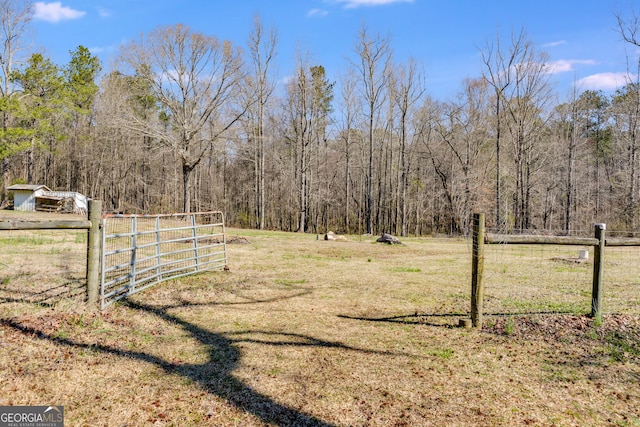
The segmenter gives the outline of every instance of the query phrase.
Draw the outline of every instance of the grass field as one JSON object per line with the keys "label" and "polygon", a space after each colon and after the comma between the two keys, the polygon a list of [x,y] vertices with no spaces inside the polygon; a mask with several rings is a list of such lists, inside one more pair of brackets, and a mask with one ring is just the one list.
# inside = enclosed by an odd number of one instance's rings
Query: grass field
{"label": "grass field", "polygon": [[347,242],[327,242],[310,235],[230,229],[226,235],[245,237],[247,244],[228,244],[229,271],[204,274],[158,285],[102,312],[82,307],[83,240],[77,234],[59,231],[0,235],[0,405],[64,405],[67,426],[258,426],[262,425],[321,426],[574,426],[597,425],[640,426],[640,248],[612,249],[606,253],[604,320],[598,326],[584,314],[589,313],[592,263],[571,263],[576,248],[512,246],[488,247],[485,269],[485,325],[481,331],[458,328],[458,321],[469,313],[471,250],[468,240],[408,238],[396,247],[373,243],[376,238],[351,236]]}

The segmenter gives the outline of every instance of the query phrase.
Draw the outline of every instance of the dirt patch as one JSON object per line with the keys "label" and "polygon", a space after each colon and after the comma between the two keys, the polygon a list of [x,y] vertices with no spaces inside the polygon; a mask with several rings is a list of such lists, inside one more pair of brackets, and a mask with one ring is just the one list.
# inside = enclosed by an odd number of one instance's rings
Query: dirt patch
{"label": "dirt patch", "polygon": [[[244,237],[234,236],[230,236],[225,238],[225,242],[228,244],[248,244],[250,243],[248,239]],[[206,244],[219,244],[223,243],[223,240],[218,238],[203,238],[198,240],[199,243]]]}
{"label": "dirt patch", "polygon": [[226,238],[226,242],[229,244],[248,244],[250,243],[248,239],[244,237],[238,236],[230,236]]}
{"label": "dirt patch", "polygon": [[519,316],[494,316],[486,322],[484,330],[493,333],[510,336],[516,339],[540,339],[551,342],[570,339],[574,341],[585,341],[592,343],[601,339],[608,334],[615,333],[627,335],[640,343],[640,316],[620,314],[611,314],[606,316],[599,325],[592,317],[585,315],[559,315]]}

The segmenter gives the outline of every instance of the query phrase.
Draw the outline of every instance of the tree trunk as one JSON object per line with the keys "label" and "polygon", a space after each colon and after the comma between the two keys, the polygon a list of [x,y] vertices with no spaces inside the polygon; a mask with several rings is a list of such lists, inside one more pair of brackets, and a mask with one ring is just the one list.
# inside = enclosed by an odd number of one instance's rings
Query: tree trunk
{"label": "tree trunk", "polygon": [[192,174],[194,167],[183,160],[182,166],[183,178],[183,213],[191,213],[191,188]]}
{"label": "tree trunk", "polygon": [[365,215],[366,225],[366,234],[373,234],[372,218],[373,214],[373,140],[373,107],[371,107],[371,114],[369,118],[369,146],[368,159],[367,180],[366,211]]}
{"label": "tree trunk", "polygon": [[27,165],[27,182],[30,184],[34,184],[34,161],[35,141],[35,137],[31,137],[31,144],[30,148],[28,152]]}
{"label": "tree trunk", "polygon": [[500,104],[501,100],[498,92],[496,92],[496,138],[495,142],[496,162],[496,177],[495,190],[496,194],[495,203],[495,227],[502,227],[501,208],[501,135]]}
{"label": "tree trunk", "polygon": [[307,158],[306,145],[304,140],[301,141],[300,166],[300,178],[299,184],[300,188],[299,193],[299,218],[297,231],[301,233],[305,233],[306,222],[307,220],[306,215],[308,207],[307,206],[307,184],[308,186],[307,177]]}

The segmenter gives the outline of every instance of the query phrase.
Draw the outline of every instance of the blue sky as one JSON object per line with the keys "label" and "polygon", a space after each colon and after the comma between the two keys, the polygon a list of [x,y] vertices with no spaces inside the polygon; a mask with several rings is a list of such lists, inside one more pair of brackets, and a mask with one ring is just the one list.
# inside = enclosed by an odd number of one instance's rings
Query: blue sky
{"label": "blue sky", "polygon": [[279,75],[284,78],[294,66],[296,52],[301,49],[310,52],[312,65],[324,65],[330,79],[335,80],[349,66],[348,58],[354,58],[354,46],[358,31],[364,23],[370,32],[390,36],[396,62],[413,58],[424,67],[429,93],[439,99],[449,99],[459,91],[464,78],[481,76],[482,66],[479,50],[502,34],[507,41],[512,31],[524,29],[536,48],[547,53],[554,73],[551,79],[559,95],[569,94],[574,83],[581,89],[601,89],[608,92],[623,84],[628,56],[636,59],[639,52],[624,44],[617,29],[616,12],[628,16],[633,9],[640,14],[640,2],[636,0],[543,0],[527,1],[509,0],[164,0],[62,0],[35,2],[33,49],[42,51],[60,66],[69,62],[69,52],[83,45],[101,58],[105,71],[122,44],[161,25],[185,24],[195,31],[206,33],[244,46],[252,29],[254,16],[258,13],[265,26],[275,28],[279,35],[278,60]]}

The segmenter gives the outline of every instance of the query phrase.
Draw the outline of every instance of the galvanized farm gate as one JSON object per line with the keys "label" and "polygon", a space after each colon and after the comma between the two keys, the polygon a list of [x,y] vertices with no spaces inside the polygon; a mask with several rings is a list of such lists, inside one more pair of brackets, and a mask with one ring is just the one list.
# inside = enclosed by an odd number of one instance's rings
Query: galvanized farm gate
{"label": "galvanized farm gate", "polygon": [[221,212],[193,213],[157,215],[105,215],[102,221],[102,259],[100,305],[103,309],[112,303],[163,281],[210,270],[225,268],[227,262],[224,217]]}

